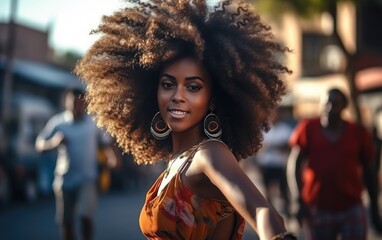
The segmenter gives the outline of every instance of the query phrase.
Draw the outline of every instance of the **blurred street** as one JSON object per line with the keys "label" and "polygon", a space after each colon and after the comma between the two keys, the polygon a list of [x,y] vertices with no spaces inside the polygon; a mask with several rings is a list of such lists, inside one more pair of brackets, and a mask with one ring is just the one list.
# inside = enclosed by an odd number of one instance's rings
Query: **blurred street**
{"label": "blurred street", "polygon": [[[137,240],[144,239],[141,234],[138,224],[138,217],[145,193],[143,189],[135,193],[125,192],[112,192],[100,196],[95,218],[95,240],[110,239],[128,239]],[[54,219],[55,217],[55,205],[53,197],[47,199],[39,200],[38,202],[29,204],[21,203],[12,204],[9,208],[3,210],[0,214],[0,231],[2,240],[16,240],[33,239],[50,240],[59,239],[59,231]]]}
{"label": "blurred street", "polygon": [[[99,196],[99,200],[95,218],[95,235],[94,240],[100,240],[109,239],[118,240],[122,239],[135,240],[140,240],[144,239],[139,228],[138,222],[138,218],[148,186],[144,186],[136,190],[129,190],[113,191]],[[5,209],[1,210],[0,215],[0,240],[20,240],[31,239],[52,240],[59,239],[59,235],[58,228],[54,220],[55,212],[55,206],[53,197],[49,197],[30,204],[23,202],[12,203]],[[259,183],[257,171],[254,166],[246,162],[245,167],[251,179]],[[247,225],[243,240],[250,240],[257,239],[256,235]],[[290,231],[298,231],[295,222],[286,220]],[[381,237],[377,237],[370,227],[368,240],[374,240],[381,239]],[[261,191],[263,186],[257,184]]]}

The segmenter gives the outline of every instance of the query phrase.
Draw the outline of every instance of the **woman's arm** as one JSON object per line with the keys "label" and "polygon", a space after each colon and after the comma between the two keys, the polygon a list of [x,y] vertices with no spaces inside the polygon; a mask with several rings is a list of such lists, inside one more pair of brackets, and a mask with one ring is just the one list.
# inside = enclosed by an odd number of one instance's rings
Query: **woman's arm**
{"label": "woman's arm", "polygon": [[264,197],[242,169],[240,167],[237,160],[228,148],[224,144],[217,142],[207,142],[194,157],[198,159],[200,169],[223,194],[232,205],[259,235],[260,239],[271,239],[275,236],[286,231],[282,217],[278,213]]}

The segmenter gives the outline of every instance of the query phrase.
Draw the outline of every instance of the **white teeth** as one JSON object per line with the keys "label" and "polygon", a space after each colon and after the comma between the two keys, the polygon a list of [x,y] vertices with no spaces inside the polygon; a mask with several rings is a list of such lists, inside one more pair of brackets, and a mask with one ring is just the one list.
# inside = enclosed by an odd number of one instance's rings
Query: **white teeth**
{"label": "white teeth", "polygon": [[170,112],[176,115],[185,115],[188,113],[186,112],[175,110],[171,110]]}

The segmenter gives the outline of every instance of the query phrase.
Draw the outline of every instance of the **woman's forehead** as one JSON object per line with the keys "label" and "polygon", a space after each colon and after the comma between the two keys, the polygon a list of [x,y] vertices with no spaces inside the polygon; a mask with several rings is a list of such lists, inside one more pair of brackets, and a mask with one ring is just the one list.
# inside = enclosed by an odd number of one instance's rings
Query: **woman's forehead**
{"label": "woman's forehead", "polygon": [[199,60],[193,58],[187,57],[189,58],[182,58],[175,61],[168,65],[163,69],[162,74],[179,75],[185,75],[187,78],[187,75],[193,76],[197,76],[201,77],[207,81],[211,78],[210,77],[207,70],[203,64],[203,62]]}

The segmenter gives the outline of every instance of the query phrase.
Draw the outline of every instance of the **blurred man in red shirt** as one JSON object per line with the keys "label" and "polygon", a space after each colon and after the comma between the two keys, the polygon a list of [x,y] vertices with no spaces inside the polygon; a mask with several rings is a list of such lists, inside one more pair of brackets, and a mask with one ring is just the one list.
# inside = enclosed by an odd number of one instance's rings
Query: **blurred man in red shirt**
{"label": "blurred man in red shirt", "polygon": [[346,108],[348,101],[344,93],[337,89],[330,89],[324,99],[320,117],[301,121],[296,127],[290,139],[292,150],[288,162],[288,177],[293,197],[299,201],[299,207],[297,215],[299,223],[306,219],[313,239],[335,240],[339,234],[342,240],[349,239],[355,239],[366,240],[367,228],[367,215],[361,197],[365,182],[369,193],[372,221],[377,231],[381,232],[381,224],[378,205],[378,187],[374,162],[374,151],[371,137],[365,128],[360,125],[342,119],[342,112]]}

